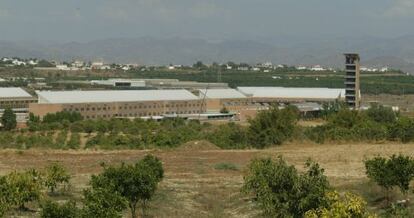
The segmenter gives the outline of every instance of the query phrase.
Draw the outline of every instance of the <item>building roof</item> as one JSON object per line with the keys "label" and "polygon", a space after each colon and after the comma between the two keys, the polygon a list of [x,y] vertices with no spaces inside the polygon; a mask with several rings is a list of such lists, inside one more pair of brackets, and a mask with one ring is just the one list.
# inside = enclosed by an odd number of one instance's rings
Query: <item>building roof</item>
{"label": "building roof", "polygon": [[63,104],[68,103],[98,103],[121,102],[153,101],[162,101],[185,100],[198,100],[198,97],[194,95],[190,92],[186,90],[106,90],[102,91],[36,91],[39,98],[39,103]]}
{"label": "building roof", "polygon": [[0,98],[23,98],[32,97],[31,95],[21,88],[15,87],[1,87],[0,90]]}
{"label": "building roof", "polygon": [[241,92],[248,96],[259,98],[269,98],[302,99],[334,99],[341,98],[345,97],[345,89],[318,88],[299,88],[277,87],[238,87],[237,89]]}
{"label": "building roof", "polygon": [[241,98],[246,98],[246,96],[238,91],[234,89],[199,89],[199,93],[200,93],[199,97],[202,98],[206,97],[208,99],[222,99]]}

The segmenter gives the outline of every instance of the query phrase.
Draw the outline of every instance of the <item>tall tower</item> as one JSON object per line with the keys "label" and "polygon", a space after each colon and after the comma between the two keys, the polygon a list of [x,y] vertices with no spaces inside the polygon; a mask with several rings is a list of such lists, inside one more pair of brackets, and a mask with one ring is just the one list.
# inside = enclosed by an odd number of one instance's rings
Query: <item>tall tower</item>
{"label": "tall tower", "polygon": [[361,100],[360,87],[360,58],[358,54],[353,53],[352,53],[345,54],[346,61],[345,64],[346,68],[345,83],[346,94],[345,95],[346,102],[349,107],[353,109],[359,109]]}

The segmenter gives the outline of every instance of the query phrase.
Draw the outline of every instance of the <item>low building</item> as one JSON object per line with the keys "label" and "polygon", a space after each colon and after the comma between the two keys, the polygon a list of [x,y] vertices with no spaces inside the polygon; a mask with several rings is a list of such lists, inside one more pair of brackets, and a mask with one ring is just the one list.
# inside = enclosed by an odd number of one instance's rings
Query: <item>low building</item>
{"label": "low building", "polygon": [[265,103],[269,103],[280,102],[278,103],[287,102],[326,102],[345,99],[345,89],[321,88],[302,88],[280,87],[238,87],[237,90],[253,100],[255,102]]}
{"label": "low building", "polygon": [[0,87],[0,116],[2,116],[5,109],[10,108],[13,110],[16,115],[17,122],[20,123],[24,123],[26,122],[28,118],[29,104],[37,102],[37,99],[21,88],[12,87],[8,87],[6,88],[2,87],[1,89]]}
{"label": "low building", "polygon": [[230,111],[239,111],[241,107],[249,106],[250,100],[245,95],[234,89],[199,89],[198,92],[199,98],[203,100],[206,104],[207,111],[212,112],[217,112],[224,108]]}
{"label": "low building", "polygon": [[205,107],[200,99],[187,90],[108,90],[104,91],[37,91],[38,103],[29,105],[29,110],[36,115],[42,117],[49,113],[54,113],[62,111],[74,112],[78,112],[86,119],[93,119],[100,118],[104,119],[117,118],[130,118],[154,116],[161,116],[167,114],[196,114],[203,113]]}
{"label": "low building", "polygon": [[38,100],[21,88],[11,87],[1,87],[0,90],[0,109],[4,109],[8,108],[15,109],[27,109],[30,103],[34,103]]}

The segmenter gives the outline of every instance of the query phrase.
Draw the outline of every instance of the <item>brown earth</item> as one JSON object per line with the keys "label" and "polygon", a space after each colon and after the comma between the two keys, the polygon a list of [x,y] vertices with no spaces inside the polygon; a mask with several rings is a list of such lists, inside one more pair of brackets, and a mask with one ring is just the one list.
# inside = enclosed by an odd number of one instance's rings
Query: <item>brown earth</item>
{"label": "brown earth", "polygon": [[[7,150],[0,151],[0,174],[5,174],[13,170],[21,170],[31,168],[41,169],[52,162],[57,161],[65,165],[73,175],[72,184],[75,199],[79,198],[82,189],[87,187],[90,176],[101,171],[100,163],[104,162],[110,164],[118,164],[122,162],[132,163],[150,153],[159,157],[163,162],[165,169],[166,176],[151,206],[150,214],[155,217],[251,217],[257,215],[257,211],[249,200],[240,193],[245,168],[251,159],[259,157],[270,157],[275,158],[281,155],[290,163],[302,169],[306,159],[311,158],[320,163],[333,185],[337,187],[343,187],[366,181],[363,163],[364,158],[380,155],[390,155],[396,153],[401,153],[414,156],[414,144],[353,144],[331,145],[290,144],[265,150],[219,150],[213,145],[207,145],[208,149],[202,149],[200,145],[206,145],[205,142],[191,142],[182,149],[176,150],[147,150],[143,151],[135,150],[111,151],[67,151],[45,150],[29,150],[25,151]],[[220,163],[227,163],[235,165],[240,170],[217,170],[214,166]]]}

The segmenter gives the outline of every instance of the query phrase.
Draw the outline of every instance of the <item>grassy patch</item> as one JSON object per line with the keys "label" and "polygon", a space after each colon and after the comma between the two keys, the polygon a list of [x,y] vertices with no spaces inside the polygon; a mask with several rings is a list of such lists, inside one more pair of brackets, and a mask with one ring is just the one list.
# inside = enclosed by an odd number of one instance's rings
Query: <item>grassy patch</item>
{"label": "grassy patch", "polygon": [[239,171],[239,167],[236,165],[232,163],[224,162],[223,163],[219,163],[214,166],[214,169],[219,170],[224,170]]}

